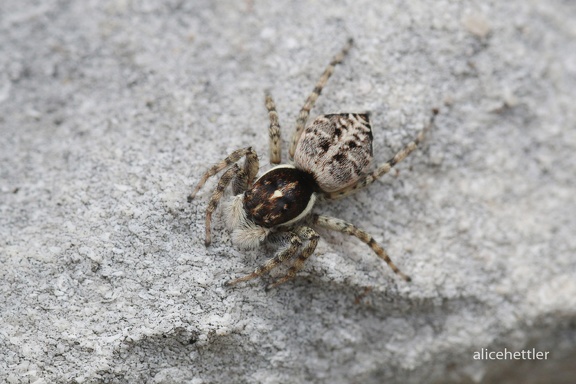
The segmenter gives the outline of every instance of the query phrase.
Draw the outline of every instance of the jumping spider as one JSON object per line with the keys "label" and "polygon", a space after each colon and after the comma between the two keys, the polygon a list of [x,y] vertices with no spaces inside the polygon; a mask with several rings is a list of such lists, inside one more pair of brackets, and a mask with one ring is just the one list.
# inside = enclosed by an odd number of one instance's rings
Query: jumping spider
{"label": "jumping spider", "polygon": [[[413,151],[423,139],[426,128],[433,124],[436,109],[427,127],[411,142],[389,160],[372,171],[368,172],[373,156],[371,127],[368,113],[344,113],[321,115],[306,126],[310,111],[333,72],[336,65],[341,63],[354,42],[350,38],[341,52],[334,57],[323,73],[299,114],[289,150],[290,164],[277,165],[254,181],[259,167],[259,161],[256,152],[250,147],[238,149],[206,172],[188,198],[190,202],[209,178],[226,169],[211,196],[206,213],[206,247],[211,243],[211,218],[228,185],[232,182],[233,196],[226,212],[228,224],[232,231],[233,242],[239,247],[247,249],[254,248],[266,242],[280,245],[280,251],[252,273],[225,283],[231,285],[258,277],[293,258],[293,262],[286,275],[266,287],[273,288],[293,278],[316,248],[319,236],[312,226],[338,231],[354,236],[368,245],[398,275],[406,281],[412,280],[397,268],[385,251],[368,233],[343,220],[311,213],[317,198],[333,200],[345,197],[370,185]],[[274,101],[266,91],[265,102],[270,122],[269,130],[270,160],[271,164],[281,164],[280,127]],[[236,163],[244,157],[243,168]]]}

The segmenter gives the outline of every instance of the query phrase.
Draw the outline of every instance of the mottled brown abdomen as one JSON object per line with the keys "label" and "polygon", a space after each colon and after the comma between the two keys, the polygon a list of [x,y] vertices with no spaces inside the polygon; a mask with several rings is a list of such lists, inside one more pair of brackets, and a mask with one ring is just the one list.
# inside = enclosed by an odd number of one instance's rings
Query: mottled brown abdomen
{"label": "mottled brown abdomen", "polygon": [[306,128],[299,139],[294,156],[295,166],[313,175],[320,189],[325,192],[334,192],[352,185],[366,172],[372,161],[372,134],[368,114],[333,114],[320,116],[313,120]]}

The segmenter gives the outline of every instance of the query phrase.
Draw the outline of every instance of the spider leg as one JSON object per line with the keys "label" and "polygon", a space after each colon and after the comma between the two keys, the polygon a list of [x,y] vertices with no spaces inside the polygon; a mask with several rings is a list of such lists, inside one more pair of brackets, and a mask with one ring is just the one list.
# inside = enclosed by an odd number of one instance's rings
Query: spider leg
{"label": "spider leg", "polygon": [[377,167],[377,169],[361,178],[354,184],[338,191],[325,194],[324,197],[331,199],[338,199],[343,198],[369,186],[375,181],[387,173],[398,163],[407,157],[410,153],[414,151],[423,140],[426,132],[434,123],[435,118],[438,113],[438,109],[433,109],[433,113],[429,122],[424,129],[422,129],[414,140],[409,143],[402,149],[394,155],[391,159]]}
{"label": "spider leg", "polygon": [[299,238],[308,242],[294,261],[293,265],[290,267],[285,276],[268,285],[265,290],[268,290],[274,288],[294,278],[297,272],[301,270],[305,262],[313,253],[319,240],[319,235],[311,228],[303,226],[295,228],[295,231]]}
{"label": "spider leg", "polygon": [[250,186],[251,186],[258,172],[259,166],[259,162],[258,157],[255,151],[253,151],[250,146],[250,151],[246,155],[246,157],[243,166],[243,170],[246,175],[247,180],[246,181],[246,186],[245,190]]}
{"label": "spider leg", "polygon": [[245,170],[243,169],[239,169],[232,181],[232,187],[233,195],[237,195],[244,192],[248,189],[250,185],[248,182],[248,176]]}
{"label": "spider leg", "polygon": [[296,147],[296,146],[308,119],[310,112],[321,92],[323,88],[334,71],[336,65],[340,64],[343,60],[352,46],[354,40],[350,38],[342,49],[331,61],[324,71],[314,88],[311,94],[309,95],[305,104],[300,111],[299,115],[296,122],[296,130],[292,138],[292,141],[289,150],[289,156],[292,161],[293,159]]}
{"label": "spider leg", "polygon": [[[233,193],[238,194],[246,190],[252,183],[258,170],[259,162],[256,154],[250,147],[242,149],[236,150],[224,160],[210,168],[204,175],[188,199],[190,202],[208,178],[216,174],[228,166],[232,165],[229,169],[225,171],[218,183],[216,188],[212,194],[208,204],[206,212],[205,245],[208,246],[211,242],[211,222],[212,214],[217,207],[223,195],[226,188],[233,179]],[[236,163],[242,156],[246,156],[242,169]]]}
{"label": "spider leg", "polygon": [[312,223],[318,226],[326,229],[333,230],[348,234],[356,237],[366,244],[382,259],[383,259],[394,272],[407,282],[411,281],[411,278],[400,271],[392,261],[384,249],[375,241],[371,235],[351,224],[340,219],[318,215],[314,215]]}
{"label": "spider leg", "polygon": [[269,259],[262,265],[256,269],[251,273],[242,277],[229,281],[224,284],[227,286],[231,286],[241,282],[247,281],[258,277],[268,272],[282,263],[291,258],[296,254],[302,243],[299,236],[295,232],[290,232],[291,236],[289,240],[289,244],[285,248],[280,251],[273,257]]}
{"label": "spider leg", "polygon": [[230,183],[234,177],[245,172],[236,164],[235,164],[227,170],[222,176],[219,181],[216,188],[212,194],[208,204],[206,212],[205,241],[205,245],[208,246],[211,242],[211,222],[212,214],[216,209],[223,195],[226,188]]}
{"label": "spider leg", "polygon": [[247,147],[236,150],[223,160],[216,164],[206,171],[192,192],[188,197],[189,202],[193,200],[197,193],[199,191],[209,178],[215,175],[224,169],[237,162],[244,156],[246,156],[244,164],[244,170],[247,175],[247,184],[250,186],[257,173],[259,165],[257,154],[251,147]]}
{"label": "spider leg", "polygon": [[265,97],[265,104],[268,111],[270,123],[269,128],[269,156],[271,164],[280,164],[281,160],[281,133],[278,116],[275,104],[273,99],[269,92],[266,92]]}

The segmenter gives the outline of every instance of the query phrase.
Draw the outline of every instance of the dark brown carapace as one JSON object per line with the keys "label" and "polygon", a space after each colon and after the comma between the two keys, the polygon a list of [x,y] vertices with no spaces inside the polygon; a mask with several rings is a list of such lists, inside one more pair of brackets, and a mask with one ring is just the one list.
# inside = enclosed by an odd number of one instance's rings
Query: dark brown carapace
{"label": "dark brown carapace", "polygon": [[257,225],[268,228],[288,223],[297,218],[307,209],[313,194],[318,188],[313,176],[307,172],[295,168],[291,166],[280,166],[270,170],[258,179],[251,188],[244,193],[243,205],[249,219]]}

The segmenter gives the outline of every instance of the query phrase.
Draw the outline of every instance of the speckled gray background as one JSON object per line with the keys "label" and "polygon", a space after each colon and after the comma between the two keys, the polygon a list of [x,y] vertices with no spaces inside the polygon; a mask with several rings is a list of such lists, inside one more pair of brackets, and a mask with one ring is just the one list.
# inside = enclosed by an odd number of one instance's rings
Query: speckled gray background
{"label": "speckled gray background", "polygon": [[[437,1],[242,1],[31,1],[3,0],[0,4],[0,381],[11,383],[277,383],[570,382],[576,350],[576,198],[576,5],[569,1],[515,1],[492,3]],[[383,162],[418,132],[434,106],[442,110],[423,147],[370,189],[338,203],[319,205],[315,211],[349,220],[373,234],[414,282],[403,283],[360,241],[324,231],[316,253],[295,280],[267,293],[263,289],[266,279],[228,289],[221,283],[253,270],[272,250],[242,251],[233,248],[220,213],[215,214],[213,246],[203,246],[203,215],[214,180],[188,205],[185,197],[207,167],[238,147],[252,145],[261,155],[262,170],[267,169],[267,117],[263,101],[264,89],[270,89],[276,100],[286,144],[298,111],[328,61],[350,35],[357,42],[343,65],[338,67],[312,114],[371,110],[376,162]],[[530,348],[551,352],[548,361],[501,362],[475,361],[472,355],[483,348],[518,351]]]}

